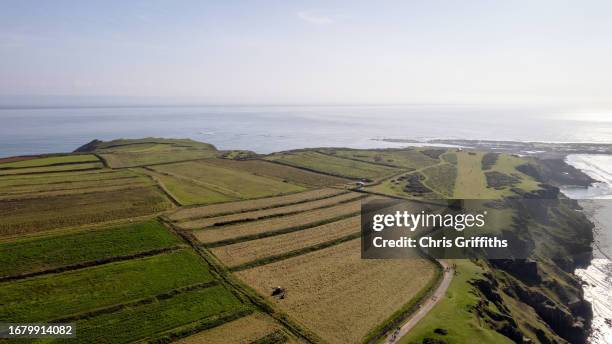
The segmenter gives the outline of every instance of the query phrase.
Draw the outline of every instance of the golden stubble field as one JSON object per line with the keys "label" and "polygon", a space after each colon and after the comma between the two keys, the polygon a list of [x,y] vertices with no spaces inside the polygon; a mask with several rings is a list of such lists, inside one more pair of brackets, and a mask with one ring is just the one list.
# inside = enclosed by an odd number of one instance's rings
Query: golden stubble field
{"label": "golden stubble field", "polygon": [[352,215],[358,213],[361,207],[361,200],[339,204],[331,207],[303,212],[298,214],[275,218],[226,226],[215,228],[207,228],[202,230],[194,231],[195,238],[204,243],[210,243],[223,240],[234,239],[243,236],[254,235],[269,232],[277,231],[297,226],[303,226],[316,225],[318,222],[339,217]]}
{"label": "golden stubble field", "polygon": [[[314,332],[324,340],[333,343],[358,343],[373,329],[414,298],[435,277],[437,267],[430,261],[422,259],[386,260],[361,260],[360,255],[360,240],[356,239],[333,247],[270,264],[239,272],[236,275],[259,292],[294,319]],[[271,288],[278,286],[286,288],[286,299],[279,300],[270,296]]]}
{"label": "golden stubble field", "polygon": [[303,202],[321,199],[348,192],[341,189],[326,188],[324,189],[319,189],[286,195],[273,197],[217,204],[200,207],[181,208],[168,217],[173,221],[186,221],[192,219],[223,215],[264,209],[301,203]]}
{"label": "golden stubble field", "polygon": [[285,234],[218,247],[210,250],[225,264],[231,267],[271,256],[278,255],[322,243],[334,240],[359,232],[361,221],[359,216],[355,216],[349,218],[319,226]]}

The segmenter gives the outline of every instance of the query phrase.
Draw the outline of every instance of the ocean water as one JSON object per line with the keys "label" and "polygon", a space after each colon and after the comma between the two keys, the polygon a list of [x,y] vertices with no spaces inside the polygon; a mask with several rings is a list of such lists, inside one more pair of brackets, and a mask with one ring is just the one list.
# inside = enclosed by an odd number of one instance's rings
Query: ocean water
{"label": "ocean water", "polygon": [[373,140],[383,138],[396,138],[422,140],[437,138],[448,139],[482,139],[532,141],[612,143],[612,108],[595,110],[545,107],[457,106],[414,105],[410,106],[220,106],[57,108],[20,109],[0,108],[0,157],[17,155],[71,151],[93,139],[137,138],[153,136],[160,137],[190,138],[215,144],[219,149],[247,149],[262,153],[299,148],[322,146],[340,146],[358,148],[393,147],[403,145]]}
{"label": "ocean water", "polygon": [[612,251],[612,156],[604,155],[570,155],[565,159],[569,163],[599,181],[587,188],[565,188],[561,190],[571,198],[578,199],[586,214],[595,225],[594,257],[590,266],[585,269],[579,269],[575,272],[586,282],[584,288],[585,298],[592,303],[594,315],[593,324],[593,332],[589,341],[594,344],[607,344],[612,342],[612,262],[610,255]]}

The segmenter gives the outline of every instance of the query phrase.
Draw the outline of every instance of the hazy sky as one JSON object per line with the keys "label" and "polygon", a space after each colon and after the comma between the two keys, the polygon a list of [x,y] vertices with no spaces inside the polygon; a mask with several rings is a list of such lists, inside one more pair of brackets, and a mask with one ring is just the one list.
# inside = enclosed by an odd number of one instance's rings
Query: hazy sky
{"label": "hazy sky", "polygon": [[612,102],[612,1],[564,0],[412,1],[166,1],[79,1],[0,0],[0,96],[21,95],[107,96],[161,97],[219,103],[253,103],[328,102],[361,103],[446,102]]}

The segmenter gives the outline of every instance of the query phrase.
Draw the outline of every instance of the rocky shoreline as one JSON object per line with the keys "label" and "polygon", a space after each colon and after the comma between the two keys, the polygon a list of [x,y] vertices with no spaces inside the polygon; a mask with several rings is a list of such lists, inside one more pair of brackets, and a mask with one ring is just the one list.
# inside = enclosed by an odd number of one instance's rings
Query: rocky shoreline
{"label": "rocky shoreline", "polygon": [[[538,240],[552,243],[546,252],[536,250],[533,259],[490,260],[485,263],[489,270],[484,279],[471,281],[485,303],[495,305],[494,310],[487,306],[475,307],[474,311],[498,332],[518,343],[531,343],[529,337],[515,319],[523,312],[516,304],[529,306],[546,326],[537,326],[527,329],[542,343],[588,343],[593,316],[592,305],[584,299],[583,281],[576,275],[575,270],[589,265],[592,258],[593,224],[581,211],[577,201],[569,199],[562,194],[559,188],[565,186],[589,187],[595,180],[578,169],[566,163],[564,158],[569,154],[612,154],[612,145],[535,143],[460,140],[433,140],[429,143],[455,145],[468,149],[481,150],[497,153],[503,152],[527,157],[529,163],[519,166],[519,170],[539,181],[543,189],[529,193],[515,190],[517,199],[531,199],[544,200],[537,206],[542,209],[521,209],[522,214],[514,218],[514,231],[524,239],[526,247],[540,247]],[[541,232],[545,236],[536,238],[533,229],[537,228],[549,228]],[[580,253],[568,255],[567,251]]]}

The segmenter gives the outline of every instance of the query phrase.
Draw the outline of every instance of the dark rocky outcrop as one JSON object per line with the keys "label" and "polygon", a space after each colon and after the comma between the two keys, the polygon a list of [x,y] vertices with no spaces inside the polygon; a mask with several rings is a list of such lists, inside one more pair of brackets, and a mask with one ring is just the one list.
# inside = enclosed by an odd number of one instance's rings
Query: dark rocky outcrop
{"label": "dark rocky outcrop", "polygon": [[528,163],[517,166],[517,170],[535,179],[540,182],[558,186],[565,185],[569,185],[586,187],[593,183],[595,180],[574,167],[565,163],[563,159],[542,159],[538,161],[538,166],[532,163]]}
{"label": "dark rocky outcrop", "polygon": [[411,174],[397,178],[397,180],[404,181],[407,183],[404,187],[404,192],[409,193],[421,195],[433,192],[421,182],[425,178],[421,174],[415,173]]}
{"label": "dark rocky outcrop", "polygon": [[514,176],[507,175],[503,173],[496,171],[488,171],[490,172],[485,172],[485,176],[487,181],[487,186],[489,187],[498,189],[506,187],[511,187],[519,183],[520,179]]}
{"label": "dark rocky outcrop", "polygon": [[439,159],[440,155],[444,154],[447,151],[444,149],[425,149],[427,150],[422,150],[421,153],[433,159]]}
{"label": "dark rocky outcrop", "polygon": [[483,171],[490,170],[497,161],[498,157],[499,157],[499,153],[496,153],[490,152],[483,155],[481,163],[481,167]]}

